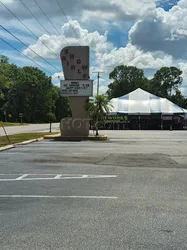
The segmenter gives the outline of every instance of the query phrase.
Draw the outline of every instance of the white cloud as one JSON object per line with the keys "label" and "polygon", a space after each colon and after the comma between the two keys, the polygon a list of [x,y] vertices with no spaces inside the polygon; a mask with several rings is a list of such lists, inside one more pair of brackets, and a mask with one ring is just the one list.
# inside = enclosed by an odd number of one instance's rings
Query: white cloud
{"label": "white cloud", "polygon": [[149,51],[162,51],[173,56],[175,59],[182,58],[187,58],[187,45],[186,47],[187,39],[187,4],[183,4],[187,2],[187,1],[180,1],[177,6],[172,7],[168,13],[161,8],[157,8],[153,11],[136,22],[129,32],[129,36],[130,42],[146,52]]}
{"label": "white cloud", "polygon": [[64,80],[64,76],[63,72],[57,72],[59,73],[54,73],[52,76],[53,81],[54,80],[57,79]]}
{"label": "white cloud", "polygon": [[[96,0],[92,1],[84,0],[69,0],[67,1],[59,0],[60,3],[67,16],[75,16],[81,18],[85,21],[96,20],[104,20],[108,21],[113,20],[134,20],[137,18],[142,16],[149,11],[156,7],[155,0],[119,0]],[[55,17],[55,18],[63,16],[61,10],[56,1],[46,0],[37,0],[37,2],[42,9],[45,10],[46,14],[51,18]],[[24,19],[31,19],[31,16],[20,1],[16,0],[4,0],[3,3],[15,13],[15,14]],[[43,15],[41,11],[38,7],[34,2],[35,1],[24,0],[25,5],[32,11],[37,18],[41,18]],[[0,12],[0,16],[6,19],[11,19],[12,17],[5,8],[1,8]]]}
{"label": "white cloud", "polygon": [[112,70],[115,66],[120,65],[129,65],[138,67],[144,69],[156,69],[160,67],[167,66],[171,66],[173,62],[172,56],[164,54],[163,52],[153,52],[155,53],[147,52],[145,53],[137,48],[137,47],[129,43],[125,48],[114,49],[109,53],[102,54],[100,53],[97,54],[97,61],[101,68],[107,69],[108,70]]}
{"label": "white cloud", "polygon": [[64,80],[64,76],[63,72],[59,72],[52,75],[52,83],[57,86],[60,86],[60,80]]}
{"label": "white cloud", "polygon": [[[184,83],[187,82],[187,67],[185,63],[181,63],[181,59],[187,59],[187,0],[180,0],[177,5],[171,8],[168,12],[161,8],[156,8],[158,3],[165,3],[165,0],[98,0],[91,1],[85,0],[69,0],[67,1],[59,0],[62,7],[70,20],[71,25],[68,23],[55,0],[37,1],[41,7],[49,17],[61,34],[60,36],[46,19],[34,1],[24,0],[24,2],[33,13],[47,29],[53,35],[47,34],[44,30],[18,0],[3,0],[3,3],[7,5],[31,30],[39,36],[39,40],[35,41],[31,37],[28,32],[4,7],[0,8],[0,22],[6,27],[11,29],[13,33],[19,34],[21,39],[25,42],[30,44],[30,47],[40,55],[51,62],[56,65],[56,59],[60,65],[59,55],[62,48],[67,45],[66,40],[69,45],[78,45],[79,43],[90,46],[91,50],[91,66],[95,71],[103,69],[107,73],[104,77],[105,82],[101,82],[100,90],[105,92],[107,83],[107,75],[113,68],[119,65],[129,65],[136,66],[143,69],[157,69],[163,66],[180,66],[183,70]],[[121,33],[121,37],[117,37],[113,38],[118,47],[115,48],[112,42],[107,39],[111,36],[111,27]],[[128,30],[127,25],[131,25],[134,23],[129,32],[129,41],[124,40],[124,45],[118,45],[119,40],[126,36]],[[25,49],[24,53],[35,60],[39,60],[29,49]],[[1,35],[9,40],[8,36],[0,31]],[[53,81],[58,84],[57,80],[53,74]],[[48,46],[50,50],[45,47],[42,42]],[[50,66],[44,64],[46,68]],[[167,0],[168,5],[170,0]],[[74,32],[71,26],[73,26]],[[78,37],[76,37],[74,31]]]}
{"label": "white cloud", "polygon": [[[45,34],[40,37],[38,41],[34,44],[29,46],[29,48],[24,50],[25,55],[34,57],[36,56],[30,49],[34,50],[36,52],[41,56],[48,59],[53,59],[58,57],[62,48],[68,45],[78,45],[78,43],[77,38],[73,37],[73,33],[71,25],[69,23],[65,23],[62,27],[62,31],[63,35],[55,36],[50,36]],[[107,32],[106,32],[102,35],[97,31],[89,33],[88,29],[83,29],[78,22],[76,20],[71,22],[71,23],[75,29],[75,30],[79,37],[79,42],[83,45],[91,46],[90,47],[93,51],[101,53],[102,52],[107,52],[113,48],[113,47],[112,43],[108,42],[107,39]],[[47,49],[44,45],[44,44],[48,46],[47,47],[51,48],[51,50]]]}

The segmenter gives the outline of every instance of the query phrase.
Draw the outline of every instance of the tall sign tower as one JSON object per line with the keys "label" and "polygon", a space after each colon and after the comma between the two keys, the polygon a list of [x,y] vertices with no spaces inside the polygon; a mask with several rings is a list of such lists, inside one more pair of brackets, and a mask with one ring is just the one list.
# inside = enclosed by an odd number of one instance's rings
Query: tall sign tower
{"label": "tall sign tower", "polygon": [[75,136],[79,137],[84,136],[84,137],[89,135],[89,115],[85,108],[85,104],[89,101],[89,96],[93,96],[93,80],[90,80],[89,65],[89,46],[70,46],[62,49],[60,54],[64,75],[65,80],[61,80],[61,95],[67,97],[68,97],[70,106],[72,113],[72,117],[67,117],[61,120],[61,136]]}

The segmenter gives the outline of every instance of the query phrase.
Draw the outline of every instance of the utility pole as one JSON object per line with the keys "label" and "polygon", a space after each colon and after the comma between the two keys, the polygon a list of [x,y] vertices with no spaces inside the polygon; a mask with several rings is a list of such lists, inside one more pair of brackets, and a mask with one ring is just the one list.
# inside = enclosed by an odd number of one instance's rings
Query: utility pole
{"label": "utility pole", "polygon": [[97,84],[97,95],[99,95],[99,84],[100,74],[105,72],[103,71],[98,71],[94,72],[91,73],[97,73],[97,81],[98,79]]}

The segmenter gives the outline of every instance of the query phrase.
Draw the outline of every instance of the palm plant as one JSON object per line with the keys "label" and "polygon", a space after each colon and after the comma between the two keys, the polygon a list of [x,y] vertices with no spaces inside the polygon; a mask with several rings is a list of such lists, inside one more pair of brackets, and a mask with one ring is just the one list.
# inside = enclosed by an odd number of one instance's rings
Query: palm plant
{"label": "palm plant", "polygon": [[99,128],[99,122],[104,120],[105,114],[110,112],[112,105],[111,106],[110,102],[106,96],[102,95],[97,95],[94,100],[91,100],[87,103],[86,108],[89,112],[91,118],[93,122],[96,132],[96,136],[100,135],[99,134],[98,132]]}

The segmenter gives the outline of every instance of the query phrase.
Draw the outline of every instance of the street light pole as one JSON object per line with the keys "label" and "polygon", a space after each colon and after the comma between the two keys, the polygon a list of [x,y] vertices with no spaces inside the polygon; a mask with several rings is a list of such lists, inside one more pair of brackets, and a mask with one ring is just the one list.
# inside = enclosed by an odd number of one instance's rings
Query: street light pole
{"label": "street light pole", "polygon": [[104,71],[96,71],[98,72],[94,72],[92,73],[97,73],[97,95],[99,95],[99,89],[100,85],[99,87],[100,82],[99,81],[101,72],[102,73],[104,73]]}

